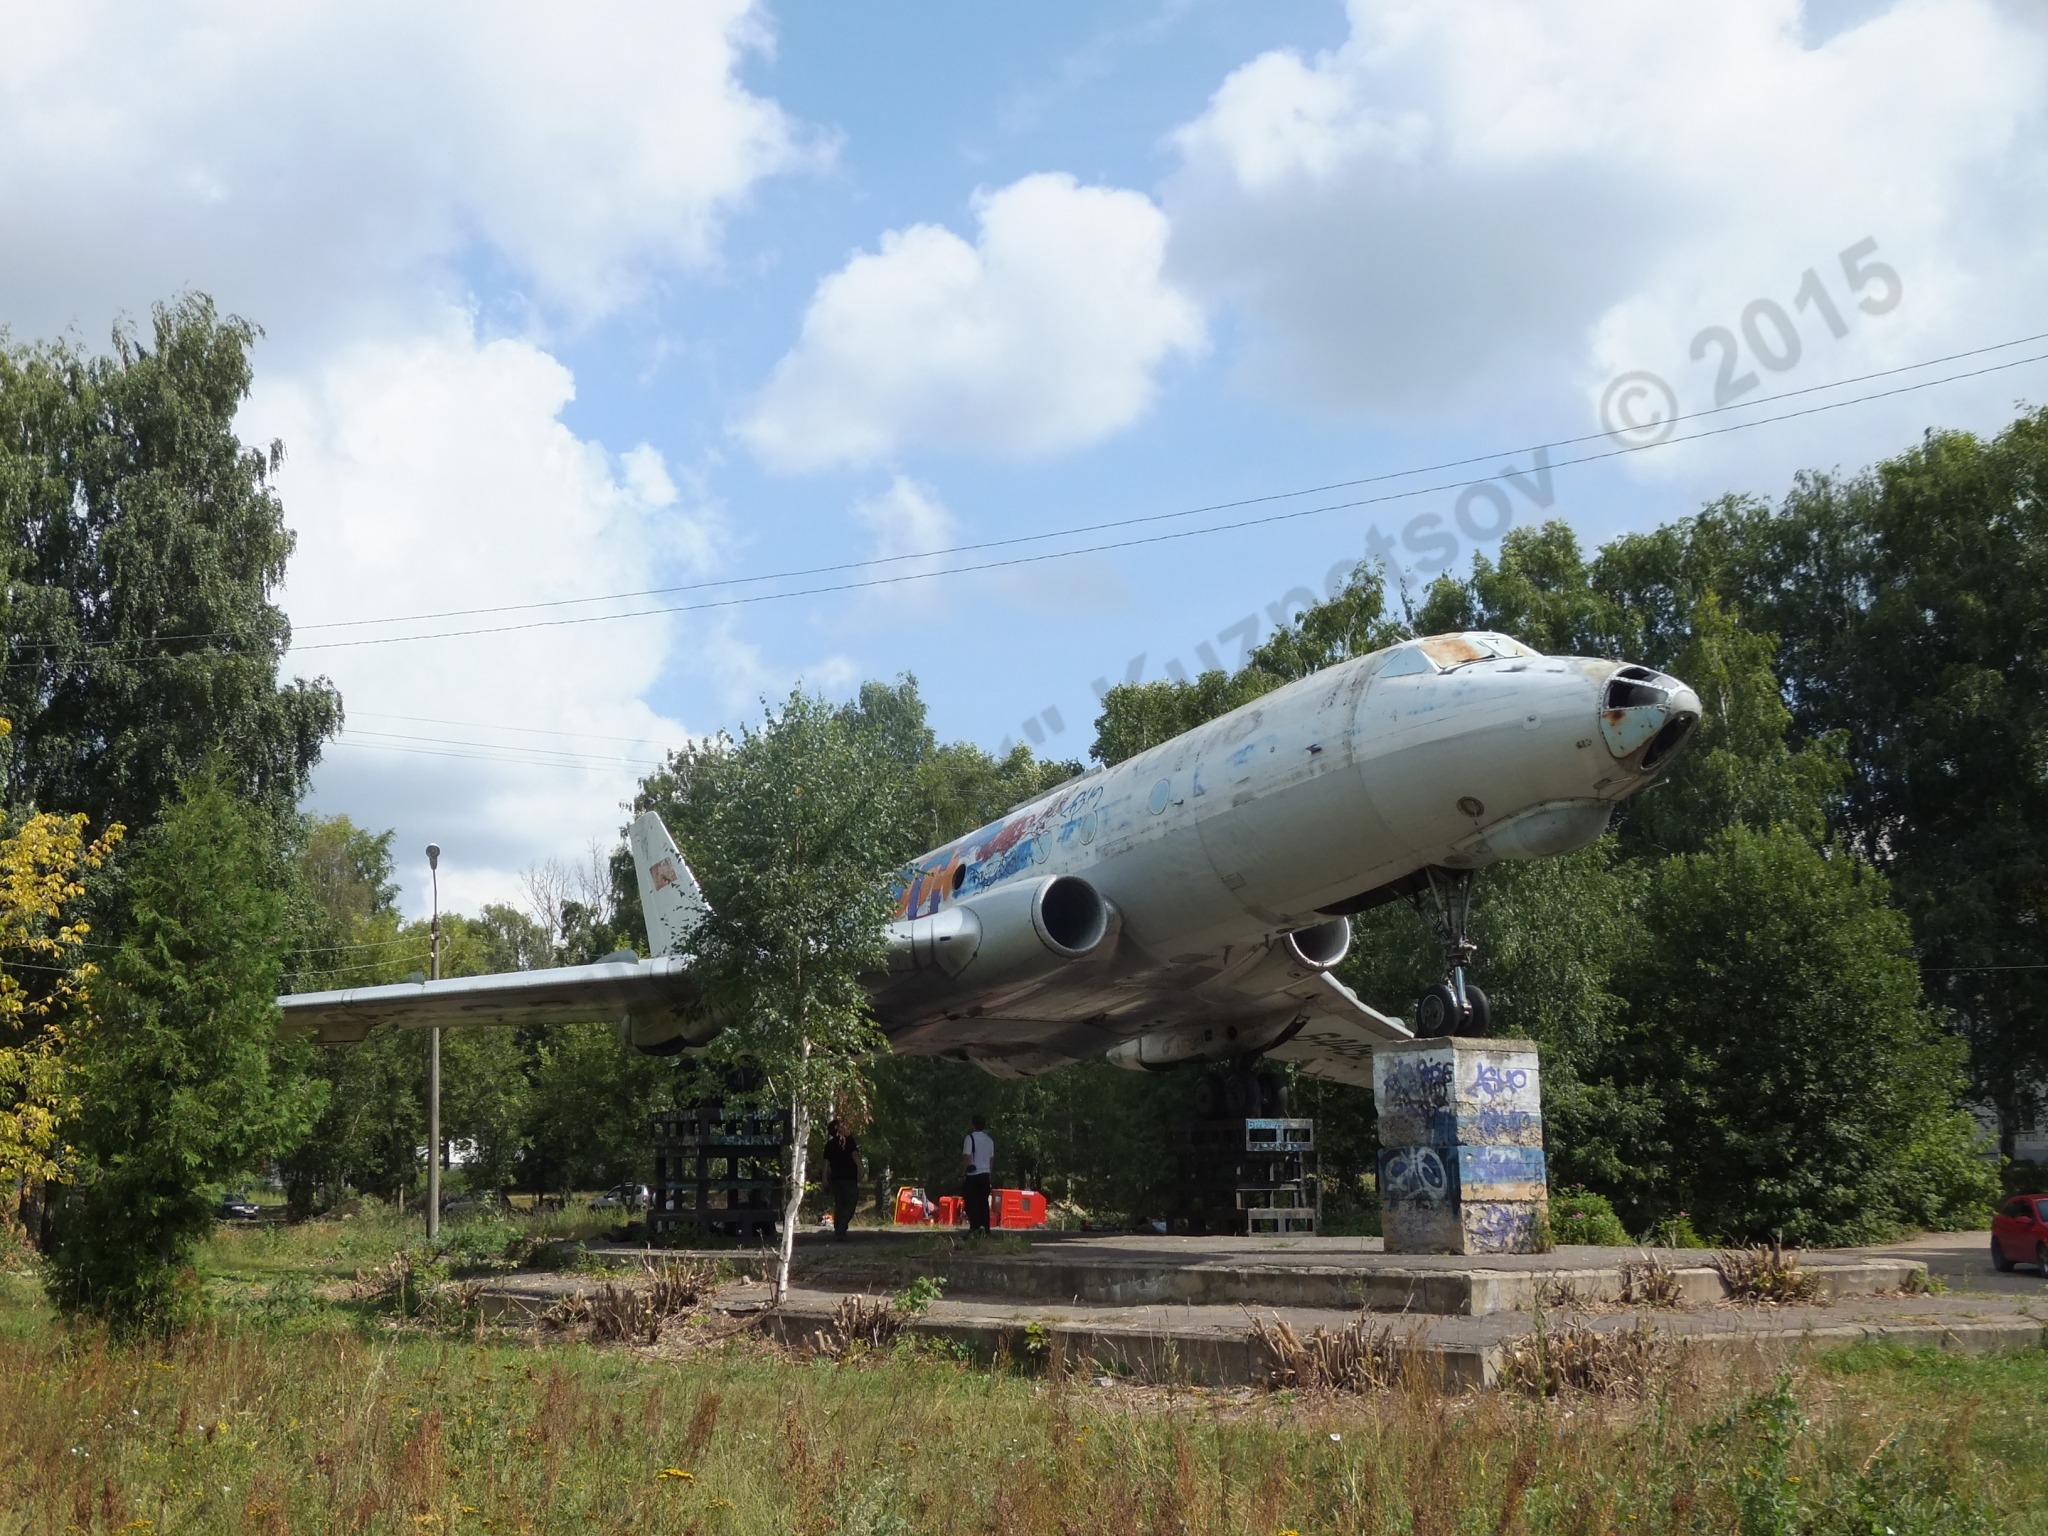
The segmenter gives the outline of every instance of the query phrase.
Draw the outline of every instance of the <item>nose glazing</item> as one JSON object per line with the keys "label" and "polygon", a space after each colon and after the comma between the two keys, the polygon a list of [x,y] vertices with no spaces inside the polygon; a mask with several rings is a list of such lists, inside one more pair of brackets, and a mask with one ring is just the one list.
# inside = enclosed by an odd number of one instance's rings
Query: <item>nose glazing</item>
{"label": "nose glazing", "polygon": [[1701,708],[1697,693],[1677,679],[1641,666],[1628,665],[1618,668],[1605,683],[1599,717],[1599,730],[1612,756],[1645,774],[1657,772],[1668,765],[1699,723]]}

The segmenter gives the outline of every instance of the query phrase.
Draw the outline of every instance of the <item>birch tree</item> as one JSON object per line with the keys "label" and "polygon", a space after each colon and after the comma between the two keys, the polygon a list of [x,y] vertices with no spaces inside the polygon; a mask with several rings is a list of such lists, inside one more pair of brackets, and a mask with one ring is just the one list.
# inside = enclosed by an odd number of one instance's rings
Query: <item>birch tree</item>
{"label": "birch tree", "polygon": [[864,979],[883,969],[896,870],[915,791],[872,722],[857,708],[840,709],[798,690],[754,726],[681,754],[672,766],[677,836],[708,897],[712,914],[683,945],[708,1005],[731,1021],[710,1049],[714,1060],[759,1070],[767,1093],[790,1112],[792,1143],[786,1169],[776,1300],[785,1298],[814,1125],[834,1112],[858,1116],[867,1105],[867,1061],[887,1046],[874,1021]]}

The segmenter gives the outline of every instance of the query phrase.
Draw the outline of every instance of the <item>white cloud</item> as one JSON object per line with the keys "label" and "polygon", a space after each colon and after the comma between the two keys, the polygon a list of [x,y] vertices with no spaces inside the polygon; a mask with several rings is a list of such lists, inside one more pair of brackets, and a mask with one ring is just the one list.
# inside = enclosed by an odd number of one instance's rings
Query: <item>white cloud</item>
{"label": "white cloud", "polygon": [[[25,338],[73,328],[95,341],[111,319],[189,286],[267,327],[244,434],[286,441],[286,516],[300,538],[284,601],[298,623],[539,601],[652,586],[713,565],[724,540],[700,483],[644,444],[612,460],[560,420],[574,381],[542,343],[555,320],[582,324],[630,305],[671,277],[715,268],[724,223],[763,177],[822,164],[833,149],[741,83],[741,66],[771,44],[759,0],[602,0],[569,9],[532,0],[317,0],[282,6],[255,0],[80,1],[55,7],[0,0],[0,325]],[[446,848],[444,896],[456,904],[513,895],[517,868],[613,835],[634,780],[682,731],[645,704],[687,621],[640,620],[406,645],[313,649],[366,631],[301,628],[293,667],[334,676],[349,707],[349,732],[318,771],[314,804],[397,832],[405,869],[430,837]],[[405,899],[424,902],[424,870],[415,870]],[[510,325],[526,339],[485,340]]]}
{"label": "white cloud", "polygon": [[1158,208],[1136,191],[1080,186],[1070,175],[1032,175],[974,200],[979,229],[975,244],[933,224],[886,233],[879,251],[859,253],[818,285],[795,347],[782,359],[739,432],[766,464],[785,471],[884,462],[912,445],[1030,457],[1085,446],[1135,422],[1152,404],[1162,364],[1203,347],[1201,312],[1161,271],[1168,227]]}
{"label": "white cloud", "polygon": [[352,348],[307,379],[264,383],[243,413],[245,436],[284,438],[289,452],[278,483],[298,542],[283,600],[299,628],[288,671],[332,676],[348,705],[348,731],[316,772],[315,807],[395,826],[403,855],[434,839],[444,847],[444,904],[504,897],[517,870],[549,856],[575,857],[591,838],[613,839],[636,781],[685,731],[643,702],[670,652],[672,619],[648,618],[392,644],[334,645],[385,633],[494,627],[592,612],[588,607],[489,614],[395,626],[326,628],[332,621],[535,603],[654,586],[648,553],[671,527],[703,520],[682,506],[661,455],[642,445],[615,461],[559,421],[574,384],[556,360],[524,341],[477,341],[468,317],[451,313],[431,336]]}
{"label": "white cloud", "polygon": [[873,534],[875,557],[891,562],[890,574],[935,569],[935,560],[904,558],[941,552],[951,545],[957,528],[956,520],[932,488],[899,473],[885,491],[857,502],[854,508],[855,519]]}
{"label": "white cloud", "polygon": [[[1649,367],[1669,375],[1687,409],[1712,404],[1712,368],[1688,357],[1692,337],[1710,323],[1736,328],[1749,301],[1769,297],[1790,311],[1805,268],[1817,268],[1852,324],[1839,342],[1811,309],[1801,317],[1809,367],[1764,382],[1801,385],[2020,333],[2048,287],[2047,135],[2048,55],[2038,14],[1984,0],[1901,0],[1816,41],[1796,0],[1736,0],[1713,6],[1638,5],[1625,0],[1353,0],[1348,41],[1326,54],[1267,53],[1234,72],[1175,141],[1182,160],[1163,197],[1174,227],[1169,274],[1211,301],[1236,303],[1252,316],[1251,375],[1271,390],[1335,410],[1419,414],[1534,402],[1550,416],[1621,369]],[[1837,254],[1868,235],[1905,277],[1906,301],[1880,320],[1852,309]],[[1922,421],[1943,407],[1913,399],[1898,409]],[[1986,397],[2006,401],[2022,387],[2002,380]]]}
{"label": "white cloud", "polygon": [[550,310],[585,319],[624,304],[660,275],[713,261],[722,217],[761,178],[819,157],[778,107],[741,86],[736,68],[768,39],[752,0],[595,3],[568,10],[531,0],[455,0],[425,6],[382,0],[276,5],[263,0],[199,0],[143,5],[94,0],[50,6],[0,2],[0,264],[7,322],[32,335],[77,322],[97,334],[118,305],[134,310],[189,284],[264,322],[291,350],[313,329],[427,315],[462,287],[454,265],[477,251]]}

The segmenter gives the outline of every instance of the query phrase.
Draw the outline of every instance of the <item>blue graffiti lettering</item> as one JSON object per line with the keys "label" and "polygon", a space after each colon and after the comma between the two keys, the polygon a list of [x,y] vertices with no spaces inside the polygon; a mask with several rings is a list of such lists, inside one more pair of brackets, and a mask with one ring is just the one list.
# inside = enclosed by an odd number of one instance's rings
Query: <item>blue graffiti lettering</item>
{"label": "blue graffiti lettering", "polygon": [[1477,1063],[1471,1091],[1474,1095],[1497,1096],[1501,1094],[1518,1092],[1527,1087],[1528,1074],[1525,1069],[1515,1068],[1504,1071],[1495,1064]]}

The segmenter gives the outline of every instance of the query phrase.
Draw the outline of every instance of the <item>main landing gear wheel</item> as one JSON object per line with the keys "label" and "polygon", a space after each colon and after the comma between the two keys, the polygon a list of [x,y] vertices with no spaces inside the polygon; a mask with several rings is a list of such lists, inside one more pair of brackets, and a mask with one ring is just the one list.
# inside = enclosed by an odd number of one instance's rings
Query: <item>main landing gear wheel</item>
{"label": "main landing gear wheel", "polygon": [[1462,1020],[1456,996],[1448,983],[1439,983],[1425,990],[1418,1001],[1416,1009],[1416,1030],[1418,1034],[1427,1037],[1457,1033]]}
{"label": "main landing gear wheel", "polygon": [[1418,891],[1408,899],[1435,932],[1443,948],[1448,979],[1427,989],[1416,1004],[1417,1034],[1424,1036],[1456,1035],[1485,1036],[1490,1032],[1490,1004],[1484,992],[1464,978],[1476,955],[1477,947],[1470,938],[1470,912],[1473,872],[1432,868],[1427,869],[1427,894]]}
{"label": "main landing gear wheel", "polygon": [[1466,1012],[1462,1027],[1454,1032],[1473,1037],[1486,1037],[1490,1032],[1490,1003],[1485,993],[1476,985],[1467,981],[1464,987],[1466,998]]}
{"label": "main landing gear wheel", "polygon": [[1237,1064],[1204,1073],[1194,1084],[1194,1107],[1196,1118],[1202,1120],[1235,1120],[1285,1116],[1288,1112],[1288,1098],[1285,1080],[1277,1073],[1257,1070],[1248,1064]]}

